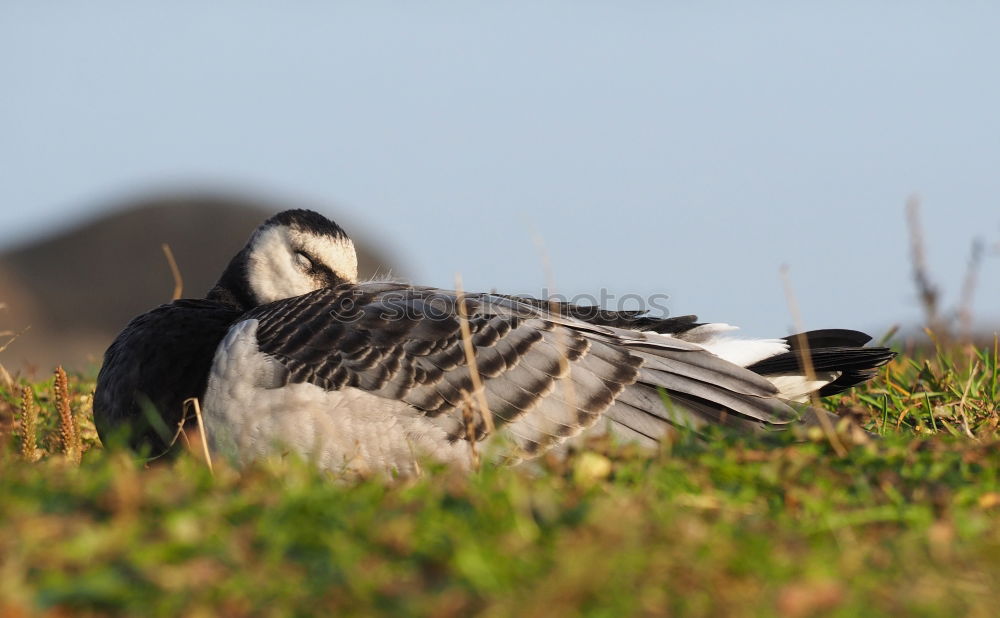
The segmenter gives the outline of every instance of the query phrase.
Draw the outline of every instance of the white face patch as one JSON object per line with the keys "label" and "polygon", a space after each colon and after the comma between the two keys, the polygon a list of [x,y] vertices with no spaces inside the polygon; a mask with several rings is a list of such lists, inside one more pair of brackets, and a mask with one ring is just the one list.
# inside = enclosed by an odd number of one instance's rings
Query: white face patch
{"label": "white face patch", "polygon": [[358,266],[356,253],[353,243],[350,239],[335,239],[328,236],[319,236],[285,228],[289,236],[289,241],[292,247],[300,247],[308,254],[330,269],[340,278],[348,282],[356,283]]}
{"label": "white face patch", "polygon": [[346,282],[357,282],[357,258],[353,243],[348,239],[338,239],[323,235],[314,235],[282,225],[276,225],[258,231],[251,240],[251,249],[247,263],[248,282],[257,302],[261,304],[301,295],[324,287],[327,283],[309,273],[310,259],[299,253],[303,252],[321,265],[333,271],[335,275]]}

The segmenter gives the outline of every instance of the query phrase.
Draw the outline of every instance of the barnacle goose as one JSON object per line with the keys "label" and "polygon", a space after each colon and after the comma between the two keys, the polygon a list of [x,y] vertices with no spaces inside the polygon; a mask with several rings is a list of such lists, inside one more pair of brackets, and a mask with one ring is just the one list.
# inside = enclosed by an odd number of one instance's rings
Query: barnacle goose
{"label": "barnacle goose", "polygon": [[[812,392],[832,395],[870,378],[895,355],[884,347],[863,347],[871,338],[853,330],[824,330],[805,333],[816,378],[808,382],[800,368],[799,338],[748,341],[731,338],[728,325],[699,323],[694,316],[664,318],[491,293],[466,294],[390,281],[358,282],[354,244],[339,226],[311,210],[290,210],[270,218],[257,229],[204,299],[180,299],[135,318],[107,350],[94,397],[95,424],[103,440],[122,432],[132,446],[154,454],[169,447],[170,434],[182,421],[183,401],[196,396],[201,402],[210,448],[241,463],[271,453],[293,450],[336,472],[412,474],[422,457],[469,467],[473,457],[469,442],[489,440],[507,461],[535,456],[579,436],[607,431],[651,447],[680,424],[695,431],[714,423],[752,430],[783,426],[819,412],[798,404]],[[475,392],[460,328],[467,319],[482,396]],[[476,403],[485,400],[489,419]]]}

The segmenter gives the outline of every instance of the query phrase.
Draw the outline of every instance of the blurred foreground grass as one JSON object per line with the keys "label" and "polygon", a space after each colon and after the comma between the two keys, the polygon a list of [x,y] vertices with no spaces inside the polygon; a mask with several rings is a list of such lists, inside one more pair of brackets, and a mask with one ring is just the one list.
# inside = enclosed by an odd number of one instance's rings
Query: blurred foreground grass
{"label": "blurred foreground grass", "polygon": [[419,480],[387,486],[375,481],[344,485],[294,459],[272,460],[238,472],[218,461],[214,477],[194,456],[147,466],[124,454],[102,451],[89,418],[92,382],[71,376],[67,396],[78,419],[82,464],[64,452],[51,381],[30,384],[39,406],[37,451],[25,458],[18,417],[23,382],[0,387],[0,615],[66,614],[193,615],[430,615],[434,616],[689,615],[995,615],[1000,603],[1000,471],[997,354],[996,345],[979,349],[956,347],[924,357],[896,359],[871,385],[825,403],[885,437],[881,441],[855,445],[846,433],[833,440],[820,434],[744,437],[720,434],[702,442],[682,435],[654,458],[603,441],[567,458],[514,469],[486,469],[470,477],[435,469]]}

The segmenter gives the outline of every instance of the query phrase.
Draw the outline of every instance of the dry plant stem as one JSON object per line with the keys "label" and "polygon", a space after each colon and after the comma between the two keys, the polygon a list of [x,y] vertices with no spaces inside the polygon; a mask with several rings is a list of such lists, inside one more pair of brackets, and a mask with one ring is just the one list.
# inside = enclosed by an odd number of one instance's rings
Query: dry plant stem
{"label": "dry plant stem", "polygon": [[473,403],[467,393],[463,393],[461,406],[463,421],[465,428],[473,469],[478,470],[480,464],[475,433],[475,421],[473,409]]}
{"label": "dry plant stem", "polygon": [[[809,351],[808,341],[804,334],[801,318],[797,302],[791,283],[787,265],[782,265],[781,273],[788,306],[792,317],[795,329],[798,333],[797,340],[799,347],[799,358],[807,379],[812,382],[816,381],[816,376]],[[829,442],[839,456],[845,456],[847,451],[829,420],[825,414],[816,414],[823,431]],[[810,393],[810,405],[816,407],[820,405],[815,393]]]}
{"label": "dry plant stem", "polygon": [[56,405],[60,421],[60,432],[64,451],[68,459],[75,463],[80,463],[82,452],[82,446],[79,435],[79,422],[74,418],[70,404],[68,386],[68,378],[63,368],[59,366],[55,371],[54,391]]}
{"label": "dry plant stem", "polygon": [[185,426],[188,419],[190,406],[187,405],[187,400],[182,406],[182,418],[178,421],[175,433],[170,441],[162,452],[154,456],[148,457],[147,462],[154,461],[166,455],[182,436],[185,443],[185,448],[191,449],[190,439],[185,431]]}
{"label": "dry plant stem", "polygon": [[21,389],[20,415],[21,427],[21,453],[24,459],[30,462],[34,462],[38,459],[37,444],[37,429],[38,409],[34,401],[33,391],[30,386],[25,385]]}
{"label": "dry plant stem", "polygon": [[169,244],[163,243],[161,247],[166,258],[174,281],[174,287],[171,300],[177,300],[182,297],[183,287],[183,281],[180,270],[177,264]]}
{"label": "dry plant stem", "polygon": [[997,388],[998,384],[997,377],[997,371],[1000,366],[1000,332],[994,332],[993,364],[993,371],[991,397],[995,400],[997,395]]}
{"label": "dry plant stem", "polygon": [[945,335],[944,325],[941,321],[939,311],[939,289],[932,283],[928,273],[922,227],[920,219],[920,200],[915,196],[911,196],[906,202],[906,213],[910,236],[911,256],[913,276],[924,311],[927,327],[941,335]]}
{"label": "dry plant stem", "polygon": [[8,388],[13,390],[14,382],[13,378],[10,374],[2,364],[0,364],[0,383],[1,383]]}
{"label": "dry plant stem", "polygon": [[492,416],[489,409],[480,375],[479,374],[465,304],[465,297],[462,288],[461,274],[456,274],[456,292],[460,327],[463,345],[467,364],[469,368],[473,391],[478,408],[488,434],[492,435],[495,429]]}
{"label": "dry plant stem", "polygon": [[3,331],[0,335],[9,338],[0,345],[0,352],[4,352],[12,343],[29,330],[30,330],[31,326],[26,326],[23,330],[19,332],[7,331]]}
{"label": "dry plant stem", "polygon": [[968,396],[974,378],[978,373],[980,366],[979,362],[977,360],[971,368],[968,380],[959,403],[959,410],[961,414],[963,429],[967,437],[975,439],[975,437],[970,429],[968,416],[965,409]]}
{"label": "dry plant stem", "polygon": [[[561,328],[557,328],[555,332],[556,342],[556,348],[559,355],[559,368],[560,376],[566,376],[562,382],[567,408],[574,413],[578,408],[575,395],[575,384],[570,375],[571,370],[567,352],[569,345],[568,339],[569,335]],[[559,307],[555,295],[554,272],[541,235],[536,232],[533,237],[541,259],[549,294],[549,309],[552,314],[559,315]]]}
{"label": "dry plant stem", "polygon": [[204,424],[199,400],[196,398],[189,398],[182,403],[186,407],[190,404],[194,411],[200,435],[203,452],[205,460],[210,472],[214,475],[214,469],[209,449],[207,435]]}
{"label": "dry plant stem", "polygon": [[982,239],[975,239],[972,243],[965,276],[961,290],[959,303],[957,311],[960,328],[960,334],[964,342],[972,342],[972,325],[973,319],[972,306],[984,249]]}

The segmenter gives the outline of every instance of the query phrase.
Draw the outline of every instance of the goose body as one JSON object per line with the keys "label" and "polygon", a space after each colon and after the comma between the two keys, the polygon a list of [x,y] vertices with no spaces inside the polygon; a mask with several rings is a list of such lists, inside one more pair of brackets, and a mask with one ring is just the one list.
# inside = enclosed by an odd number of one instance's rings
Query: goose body
{"label": "goose body", "polygon": [[[471,443],[508,461],[535,456],[587,434],[607,431],[652,448],[679,425],[697,431],[713,423],[751,430],[783,426],[822,413],[801,404],[811,393],[834,394],[868,379],[894,355],[885,348],[862,347],[871,338],[855,331],[830,330],[805,333],[816,375],[807,380],[799,366],[799,338],[739,341],[727,324],[699,324],[694,316],[662,318],[489,293],[468,294],[389,281],[357,282],[353,244],[340,227],[311,211],[285,211],[265,222],[231,263],[206,299],[175,301],[134,319],[107,351],[95,394],[95,420],[102,439],[121,431],[132,445],[156,453],[167,447],[169,434],[181,422],[184,399],[200,398],[211,449],[241,463],[273,453],[294,451],[337,473],[413,474],[425,458],[468,468],[472,462]],[[471,372],[461,328],[467,320],[476,368]]]}

